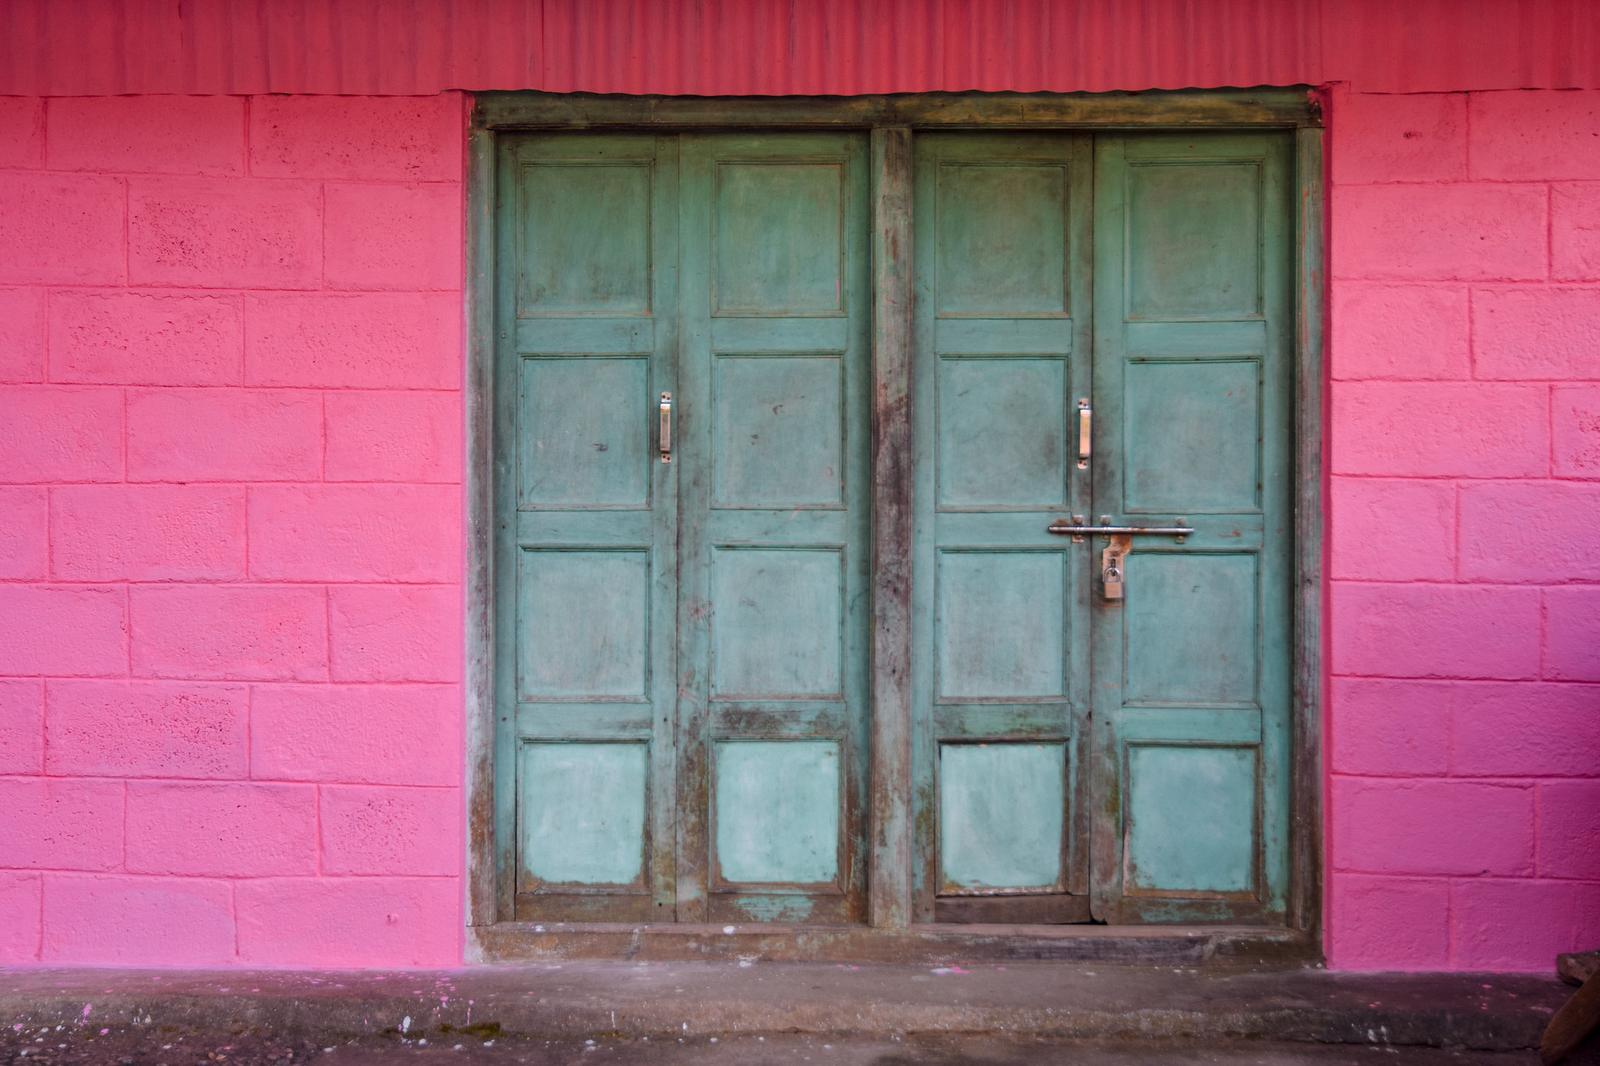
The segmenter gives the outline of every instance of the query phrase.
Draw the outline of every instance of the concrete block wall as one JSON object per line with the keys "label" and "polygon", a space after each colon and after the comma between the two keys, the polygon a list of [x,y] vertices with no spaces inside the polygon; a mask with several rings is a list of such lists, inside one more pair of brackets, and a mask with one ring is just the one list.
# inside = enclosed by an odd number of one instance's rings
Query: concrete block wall
{"label": "concrete block wall", "polygon": [[0,962],[326,966],[452,965],[461,961],[461,680],[462,97],[232,97],[0,98],[0,954]]}
{"label": "concrete block wall", "polygon": [[[463,99],[235,96],[0,99],[0,963],[327,966],[450,965],[462,959],[461,258]],[[1357,969],[1548,969],[1554,951],[1600,944],[1600,341],[1600,93],[1547,91],[1390,96],[1337,91],[1331,104],[1329,629],[1327,946],[1333,965]]]}
{"label": "concrete block wall", "polygon": [[1361,969],[1550,970],[1555,952],[1600,946],[1600,91],[1380,95],[1339,91],[1331,105],[1331,495],[1327,526],[1330,543],[1331,696],[1328,722],[1330,887],[1328,943],[1333,965]]}

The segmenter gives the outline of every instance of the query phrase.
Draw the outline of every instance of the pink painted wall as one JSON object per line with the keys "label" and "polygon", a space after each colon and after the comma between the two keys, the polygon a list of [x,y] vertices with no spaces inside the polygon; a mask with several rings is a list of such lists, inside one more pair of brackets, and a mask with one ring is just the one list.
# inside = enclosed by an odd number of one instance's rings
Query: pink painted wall
{"label": "pink painted wall", "polygon": [[1600,945],[1600,91],[1395,95],[1338,93],[1332,107],[1331,188],[1331,694],[1329,735],[1330,961],[1343,968],[1550,970],[1555,952]]}
{"label": "pink painted wall", "polygon": [[[0,961],[199,965],[450,965],[462,959],[461,258],[463,100],[445,97],[0,97],[0,572]],[[1600,320],[1600,91],[1375,96],[1338,90],[1331,109],[1331,667],[1329,716],[1329,955],[1342,968],[1548,969],[1554,951],[1600,943]]]}
{"label": "pink painted wall", "polygon": [[9,962],[299,966],[451,965],[461,960],[462,778],[462,97],[423,98],[231,97],[0,98],[0,489],[0,960]]}

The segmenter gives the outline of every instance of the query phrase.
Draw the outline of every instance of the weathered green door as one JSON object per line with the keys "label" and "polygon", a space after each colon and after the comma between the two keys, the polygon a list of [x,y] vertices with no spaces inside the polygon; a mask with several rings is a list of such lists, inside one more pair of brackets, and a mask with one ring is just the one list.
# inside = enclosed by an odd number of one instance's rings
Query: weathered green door
{"label": "weathered green door", "polygon": [[863,915],[867,610],[867,288],[864,138],[850,135],[604,135],[507,137],[499,162],[496,422],[498,802],[504,908],[521,919],[855,921]]}
{"label": "weathered green door", "polygon": [[[919,138],[916,159],[916,552],[914,685],[918,917],[946,921],[1253,921],[1281,917],[1287,883],[1290,550],[1290,225],[1288,139],[1273,134],[996,136],[944,134]],[[1187,537],[1133,534],[1110,582],[1102,572],[1110,537],[1049,534],[1050,522],[1194,529]]]}

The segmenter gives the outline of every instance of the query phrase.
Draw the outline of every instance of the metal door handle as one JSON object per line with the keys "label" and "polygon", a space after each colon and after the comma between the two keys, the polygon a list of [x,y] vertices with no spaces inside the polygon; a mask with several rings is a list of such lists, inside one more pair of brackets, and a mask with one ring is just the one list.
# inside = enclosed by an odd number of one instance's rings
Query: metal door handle
{"label": "metal door handle", "polygon": [[1078,453],[1077,468],[1087,470],[1092,450],[1092,426],[1093,412],[1088,398],[1081,398],[1078,402]]}
{"label": "metal door handle", "polygon": [[670,392],[661,392],[659,403],[659,415],[658,444],[661,463],[670,463],[672,456],[672,436],[671,431],[672,401]]}

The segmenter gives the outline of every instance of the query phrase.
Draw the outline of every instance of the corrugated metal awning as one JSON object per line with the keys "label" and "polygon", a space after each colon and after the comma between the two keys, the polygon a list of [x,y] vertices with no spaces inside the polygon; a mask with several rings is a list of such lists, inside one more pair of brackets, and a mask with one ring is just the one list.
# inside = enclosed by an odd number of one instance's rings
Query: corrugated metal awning
{"label": "corrugated metal awning", "polygon": [[721,95],[832,94],[950,91],[1092,91],[1349,82],[1368,92],[1600,87],[1600,3],[1595,0],[0,0],[0,94],[246,93],[429,94],[448,89],[531,89],[609,93]]}

